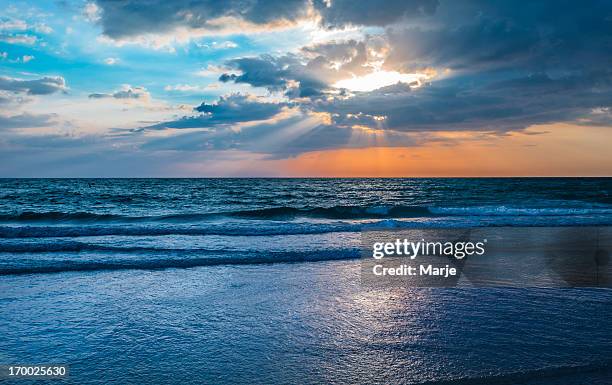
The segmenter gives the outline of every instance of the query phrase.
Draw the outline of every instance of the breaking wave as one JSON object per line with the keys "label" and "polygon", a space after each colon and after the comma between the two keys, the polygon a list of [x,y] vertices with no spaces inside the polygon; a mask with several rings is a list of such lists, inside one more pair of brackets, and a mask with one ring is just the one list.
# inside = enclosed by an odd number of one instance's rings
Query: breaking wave
{"label": "breaking wave", "polygon": [[[142,256],[138,259],[125,259],[78,261],[39,261],[35,264],[16,264],[0,266],[0,275],[15,275],[53,273],[76,271],[123,270],[132,269],[149,270],[175,268],[188,268],[204,266],[229,265],[249,265],[287,263],[316,262],[353,259],[360,258],[360,251],[356,249],[301,251],[288,252],[270,251],[263,252],[255,251],[242,254],[228,253],[230,252],[191,249],[182,251],[174,249],[171,254],[174,258],[168,257],[169,253],[164,253],[164,249],[150,248],[123,248],[91,247],[94,245],[86,245],[87,250],[95,249],[126,253],[131,252],[148,253],[161,252],[164,256],[157,258],[152,254],[150,259]],[[66,251],[78,251],[85,245],[75,242],[71,245],[63,245]]]}
{"label": "breaking wave", "polygon": [[79,212],[70,213],[60,212],[37,212],[29,211],[13,214],[0,214],[0,222],[129,222],[150,222],[189,223],[209,220],[223,217],[266,220],[300,218],[351,219],[402,218],[451,216],[562,216],[585,215],[603,215],[612,214],[612,209],[595,207],[571,208],[557,208],[547,207],[535,208],[501,206],[430,207],[397,205],[399,206],[340,206],[307,208],[285,207],[277,207],[248,210],[202,213],[191,213],[149,216],[127,216],[103,213]]}

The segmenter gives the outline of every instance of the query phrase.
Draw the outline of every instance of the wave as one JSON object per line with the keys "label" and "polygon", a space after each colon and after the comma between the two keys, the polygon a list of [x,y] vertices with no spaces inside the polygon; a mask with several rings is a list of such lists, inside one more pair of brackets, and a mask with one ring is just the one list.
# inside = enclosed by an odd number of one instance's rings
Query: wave
{"label": "wave", "polygon": [[82,222],[86,223],[113,222],[148,222],[193,223],[223,217],[267,220],[300,218],[351,219],[404,218],[451,216],[564,216],[587,215],[612,215],[612,208],[592,207],[565,208],[543,207],[481,206],[449,207],[427,206],[411,206],[399,205],[393,206],[375,205],[373,206],[340,206],[307,208],[285,207],[276,207],[247,210],[224,211],[205,213],[187,213],[151,216],[131,216],[103,213],[79,212],[39,212],[27,211],[15,214],[0,214],[0,222]]}
{"label": "wave", "polygon": [[267,208],[263,209],[239,211],[229,214],[236,217],[257,218],[269,219],[274,218],[301,217],[323,218],[338,219],[360,219],[396,217],[412,217],[431,216],[432,212],[427,207],[419,206],[334,206],[330,207],[302,208],[287,207]]}
{"label": "wave", "polygon": [[41,212],[26,211],[16,214],[4,214],[0,215],[0,221],[7,222],[28,222],[51,221],[91,221],[114,220],[125,218],[123,216],[110,214],[99,214],[87,212],[74,212],[70,213],[53,211],[47,212]]}
{"label": "wave", "polygon": [[386,217],[404,217],[427,216],[432,214],[427,207],[415,206],[335,206],[331,207],[300,208],[290,207],[277,207],[246,210],[227,211],[204,213],[187,213],[152,216],[127,216],[111,214],[100,214],[88,212],[75,212],[71,213],[52,211],[54,212],[36,212],[28,211],[15,214],[6,214],[0,215],[0,222],[39,222],[52,221],[67,222],[71,221],[80,222],[140,222],[144,221],[157,222],[196,222],[217,217],[230,217],[252,219],[282,219],[300,217],[339,219],[362,219]]}
{"label": "wave", "polygon": [[[129,253],[132,252],[151,252],[155,251],[164,252],[173,252],[180,251],[180,249],[137,247],[121,247],[87,243],[75,241],[61,241],[59,242],[44,242],[36,243],[30,242],[22,243],[16,242],[4,243],[0,243],[0,252],[17,253],[59,252],[101,251],[108,251]],[[195,252],[205,252],[210,251],[203,249],[191,249]]]}
{"label": "wave", "polygon": [[281,252],[273,251],[259,252],[255,251],[244,255],[231,254],[231,256],[223,256],[221,252],[215,250],[215,256],[209,257],[145,259],[132,260],[94,261],[61,261],[44,264],[13,266],[0,266],[0,275],[11,275],[38,274],[80,271],[125,270],[152,270],[174,268],[189,268],[205,266],[230,265],[252,265],[267,264],[315,262],[356,259],[360,258],[360,251],[356,249],[346,249],[344,250],[323,250],[303,252]]}
{"label": "wave", "polygon": [[377,221],[357,222],[346,222],[342,221],[326,223],[290,222],[266,223],[208,223],[202,226],[188,225],[84,225],[72,226],[68,225],[50,226],[0,226],[0,239],[41,238],[69,238],[111,236],[131,236],[135,237],[180,235],[185,236],[271,236],[294,235],[310,235],[332,233],[342,233],[381,230],[403,229],[496,227],[529,226],[533,227],[552,226],[560,227],[565,226],[605,226],[612,225],[612,217],[606,216],[599,218],[575,218],[563,217],[553,220],[549,217],[538,218],[530,217],[524,219],[518,218],[505,218],[497,217],[487,221],[476,218],[432,218],[428,220],[408,220],[386,219]]}
{"label": "wave", "polygon": [[360,231],[364,228],[364,224],[346,223],[317,224],[283,223],[275,226],[256,226],[224,225],[208,225],[204,227],[184,226],[164,226],[160,227],[146,226],[21,226],[17,227],[9,226],[0,226],[0,238],[8,239],[19,238],[51,238],[74,237],[109,236],[156,236],[181,235],[206,236],[210,235],[223,236],[264,236],[322,234],[336,232],[355,232]]}

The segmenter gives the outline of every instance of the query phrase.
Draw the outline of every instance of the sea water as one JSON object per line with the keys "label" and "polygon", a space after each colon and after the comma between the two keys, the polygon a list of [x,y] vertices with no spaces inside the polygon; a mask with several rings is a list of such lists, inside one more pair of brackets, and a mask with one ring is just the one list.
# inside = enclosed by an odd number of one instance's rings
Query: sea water
{"label": "sea water", "polygon": [[612,224],[612,179],[508,179],[3,179],[0,186],[0,364],[69,364],[69,383],[336,383],[483,383],[609,383],[612,373],[612,291],[607,289],[398,288],[368,289],[360,285],[359,252],[361,230],[376,228],[385,229],[502,226],[608,226]]}

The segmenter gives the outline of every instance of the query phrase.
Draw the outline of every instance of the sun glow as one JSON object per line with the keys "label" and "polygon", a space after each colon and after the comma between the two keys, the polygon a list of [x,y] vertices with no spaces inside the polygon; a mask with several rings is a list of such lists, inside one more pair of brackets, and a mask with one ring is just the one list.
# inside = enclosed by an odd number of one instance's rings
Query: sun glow
{"label": "sun glow", "polygon": [[418,87],[423,79],[426,79],[428,76],[424,74],[420,74],[416,73],[412,74],[405,74],[394,71],[387,71],[379,70],[363,76],[340,80],[334,84],[334,87],[339,88],[345,88],[354,91],[370,91],[395,84],[399,82],[408,84],[412,87]]}
{"label": "sun glow", "polygon": [[[537,125],[521,132],[514,132],[507,135],[482,136],[482,132],[469,132],[459,138],[450,131],[437,133],[435,138],[422,143],[417,142],[420,134],[415,133],[415,145],[402,147],[396,146],[390,147],[382,134],[376,137],[368,127],[353,126],[353,138],[358,139],[360,133],[373,139],[368,147],[334,149],[302,153],[296,157],[279,161],[274,168],[269,165],[259,168],[280,170],[283,176],[352,177],[406,177],[510,176],[607,176],[612,168],[612,161],[608,155],[609,127],[583,126],[563,124]],[[363,144],[363,140],[356,140],[356,144]],[[561,158],[554,154],[565,154]]]}

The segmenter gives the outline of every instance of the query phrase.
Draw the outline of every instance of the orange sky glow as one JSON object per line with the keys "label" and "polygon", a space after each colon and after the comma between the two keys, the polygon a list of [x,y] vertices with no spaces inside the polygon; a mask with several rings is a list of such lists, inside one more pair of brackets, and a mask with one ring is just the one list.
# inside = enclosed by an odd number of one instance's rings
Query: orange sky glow
{"label": "orange sky glow", "polygon": [[480,133],[450,132],[441,133],[439,137],[449,139],[414,147],[377,147],[357,149],[344,149],[310,152],[288,160],[272,161],[285,176],[360,177],[396,177],[509,176],[609,176],[612,172],[612,144],[608,127],[591,127],[559,124],[533,127],[523,132],[499,136],[484,136]]}

